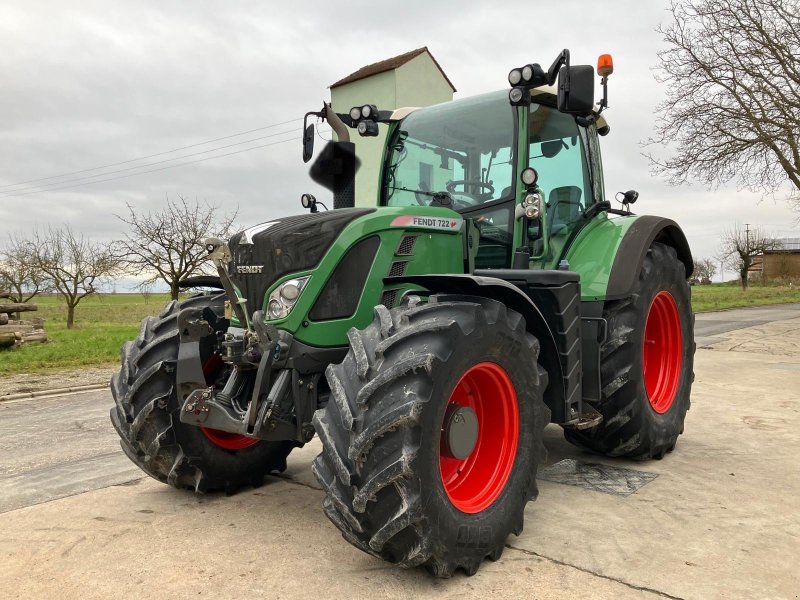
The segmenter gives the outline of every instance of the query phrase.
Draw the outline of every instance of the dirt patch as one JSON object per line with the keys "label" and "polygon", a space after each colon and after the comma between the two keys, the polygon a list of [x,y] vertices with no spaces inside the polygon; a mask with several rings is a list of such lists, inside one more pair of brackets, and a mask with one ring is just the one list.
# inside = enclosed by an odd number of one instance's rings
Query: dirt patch
{"label": "dirt patch", "polygon": [[113,374],[120,368],[115,365],[100,365],[102,366],[82,367],[43,373],[22,373],[0,377],[0,401],[5,396],[13,394],[34,392],[96,384],[107,384]]}

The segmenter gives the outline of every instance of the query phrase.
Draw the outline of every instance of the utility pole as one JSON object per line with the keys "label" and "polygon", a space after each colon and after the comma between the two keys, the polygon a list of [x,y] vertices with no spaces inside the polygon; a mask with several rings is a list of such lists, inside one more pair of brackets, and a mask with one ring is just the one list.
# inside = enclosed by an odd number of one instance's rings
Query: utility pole
{"label": "utility pole", "polygon": [[750,252],[749,241],[749,237],[750,225],[749,223],[745,223],[746,229],[746,246],[745,250],[746,250],[748,257]]}

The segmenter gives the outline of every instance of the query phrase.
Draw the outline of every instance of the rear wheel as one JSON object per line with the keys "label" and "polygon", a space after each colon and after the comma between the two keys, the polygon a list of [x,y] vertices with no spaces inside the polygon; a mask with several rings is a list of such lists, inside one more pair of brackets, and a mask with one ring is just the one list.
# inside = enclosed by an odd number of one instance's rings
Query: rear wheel
{"label": "rear wheel", "polygon": [[[199,492],[222,490],[231,493],[244,485],[260,485],[267,472],[286,470],[286,458],[295,445],[291,442],[268,442],[212,429],[201,428],[179,422],[180,409],[175,380],[179,341],[177,313],[185,307],[210,308],[222,315],[223,296],[200,296],[190,297],[184,302],[171,302],[159,317],[148,317],[143,322],[137,339],[124,345],[121,352],[122,365],[120,371],[112,377],[111,388],[116,406],[111,409],[111,420],[121,439],[121,446],[130,459],[152,477],[178,488],[188,488]],[[214,353],[211,336],[201,343],[203,370],[209,385],[213,383],[223,364]]]}
{"label": "rear wheel", "polygon": [[550,415],[541,397],[548,378],[537,362],[539,346],[535,338],[526,332],[523,317],[497,302],[474,297],[433,296],[428,304],[388,309],[378,305],[373,323],[362,331],[350,330],[350,351],[342,364],[329,366],[326,373],[332,396],[325,408],[316,412],[314,422],[324,450],[313,462],[313,471],[328,495],[322,507],[347,540],[365,552],[405,567],[424,565],[437,576],[450,576],[458,567],[472,575],[485,557],[498,559],[509,534],[522,532],[524,506],[537,495],[536,469],[546,456],[541,435]]}
{"label": "rear wheel", "polygon": [[571,443],[608,456],[623,456],[640,459],[661,458],[675,447],[678,437],[683,431],[685,418],[690,402],[695,347],[690,292],[683,263],[679,260],[674,248],[655,242],[646,255],[634,292],[630,298],[607,303],[603,313],[608,325],[606,341],[601,349],[601,377],[602,401],[597,408],[603,416],[603,421],[596,427],[582,431],[567,429],[564,434]]}

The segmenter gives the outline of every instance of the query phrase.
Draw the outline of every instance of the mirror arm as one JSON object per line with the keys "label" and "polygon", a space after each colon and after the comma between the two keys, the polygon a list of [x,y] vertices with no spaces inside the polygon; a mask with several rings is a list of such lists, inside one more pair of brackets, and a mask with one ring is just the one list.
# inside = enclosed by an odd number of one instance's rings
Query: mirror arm
{"label": "mirror arm", "polygon": [[569,67],[570,59],[570,53],[568,49],[564,49],[557,57],[548,70],[547,75],[547,85],[554,85],[558,76],[559,70],[562,65]]}

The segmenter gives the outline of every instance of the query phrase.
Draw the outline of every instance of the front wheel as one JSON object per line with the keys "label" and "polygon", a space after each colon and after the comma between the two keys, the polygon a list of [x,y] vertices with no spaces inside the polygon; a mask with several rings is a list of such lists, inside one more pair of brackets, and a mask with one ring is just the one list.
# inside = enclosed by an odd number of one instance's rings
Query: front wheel
{"label": "front wheel", "polygon": [[[121,352],[121,369],[111,379],[111,389],[115,402],[110,414],[112,423],[119,435],[122,448],[129,458],[149,475],[176,488],[186,488],[201,492],[221,490],[231,493],[245,485],[259,485],[268,472],[286,470],[286,457],[296,445],[292,442],[268,442],[222,431],[197,427],[179,421],[180,406],[176,385],[176,369],[180,339],[176,317],[182,308],[191,307],[212,310],[222,315],[224,296],[197,295],[182,302],[171,301],[159,317],[148,317],[143,321],[138,338],[124,345]],[[213,351],[214,335],[201,340],[201,357],[209,386],[222,363]]]}
{"label": "front wheel", "polygon": [[604,317],[607,321],[607,338],[601,349],[601,401],[597,408],[603,416],[603,421],[596,427],[582,431],[565,429],[565,438],[575,445],[610,456],[623,456],[637,459],[660,458],[674,449],[679,435],[683,432],[685,417],[690,404],[695,346],[690,293],[683,264],[672,247],[656,242],[647,252],[633,294],[627,299],[605,303]]}
{"label": "front wheel", "polygon": [[316,413],[313,421],[324,448],[313,464],[314,473],[327,493],[323,505],[326,514],[350,543],[370,554],[404,567],[424,565],[436,576],[448,577],[459,568],[472,575],[485,557],[498,559],[509,534],[522,532],[525,504],[537,496],[536,472],[545,455],[541,434],[551,415],[542,398],[548,377],[538,363],[538,341],[526,331],[523,317],[497,302],[480,298],[433,296],[428,304],[403,306],[391,311],[382,306],[376,307],[374,322],[363,331],[349,331],[350,350],[342,364],[329,366],[326,373],[332,395],[327,405]]}

